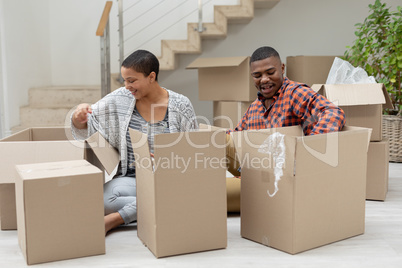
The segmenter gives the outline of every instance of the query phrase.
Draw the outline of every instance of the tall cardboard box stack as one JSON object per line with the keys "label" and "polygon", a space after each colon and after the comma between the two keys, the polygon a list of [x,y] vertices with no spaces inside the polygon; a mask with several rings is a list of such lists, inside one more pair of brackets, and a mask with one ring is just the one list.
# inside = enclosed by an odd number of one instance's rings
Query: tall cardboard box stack
{"label": "tall cardboard box stack", "polygon": [[345,127],[344,131],[310,136],[304,136],[300,126],[293,126],[266,130],[236,132],[232,133],[241,164],[242,169],[241,188],[241,236],[254,241],[289,253],[294,254],[364,233],[365,225],[365,209],[367,153],[370,136],[370,129],[355,127]]}
{"label": "tall cardboard box stack", "polygon": [[392,108],[391,100],[383,84],[378,84],[353,84],[317,85],[312,86],[313,90],[325,96],[334,103],[344,110],[346,118],[346,125],[353,126],[357,126],[371,128],[372,132],[368,154],[367,179],[367,199],[384,201],[388,190],[388,167],[389,157],[388,153],[389,147],[387,140],[383,140],[382,133],[382,112],[383,108]]}
{"label": "tall cardboard box stack", "polygon": [[214,120],[213,125],[224,128],[235,128],[252,102],[257,98],[257,92],[250,74],[249,61],[249,57],[226,57],[224,58],[198,58],[186,67],[189,69],[198,69],[198,80],[199,100],[213,101],[213,112]]}
{"label": "tall cardboard box stack", "polygon": [[154,137],[154,158],[151,159],[146,134],[130,129],[130,135],[133,145],[136,169],[137,189],[137,209],[138,215],[137,226],[137,234],[141,240],[156,257],[161,257],[217,249],[226,248],[227,244],[226,180],[225,143],[225,131],[203,131],[161,134]]}

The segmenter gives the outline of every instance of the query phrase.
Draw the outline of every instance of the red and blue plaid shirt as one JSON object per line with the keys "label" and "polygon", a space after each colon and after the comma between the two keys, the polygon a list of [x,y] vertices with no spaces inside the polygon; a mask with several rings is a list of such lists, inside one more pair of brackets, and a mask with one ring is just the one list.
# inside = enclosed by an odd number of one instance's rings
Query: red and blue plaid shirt
{"label": "red and blue plaid shirt", "polygon": [[345,116],[343,110],[332,103],[323,96],[317,93],[305,84],[298,83],[290,80],[285,76],[281,87],[273,97],[273,101],[267,110],[264,105],[265,98],[258,92],[258,97],[250,106],[234,131],[253,130],[282,127],[286,126],[301,125],[305,135],[311,135],[332,132],[341,130],[345,123]]}

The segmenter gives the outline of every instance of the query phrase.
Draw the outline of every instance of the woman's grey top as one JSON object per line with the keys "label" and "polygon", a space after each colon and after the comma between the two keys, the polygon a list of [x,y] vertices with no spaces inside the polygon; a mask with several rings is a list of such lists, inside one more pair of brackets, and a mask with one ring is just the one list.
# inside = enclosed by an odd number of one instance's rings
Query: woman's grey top
{"label": "woman's grey top", "polygon": [[[82,140],[87,138],[93,134],[98,132],[114,147],[120,152],[120,164],[121,174],[124,175],[127,173],[128,160],[127,151],[127,142],[126,135],[131,117],[133,113],[136,101],[131,92],[123,86],[107,95],[96,103],[91,106],[93,112],[88,116],[87,129],[79,129],[75,128],[71,120],[71,126],[73,137],[78,140]],[[198,129],[198,125],[195,113],[192,105],[189,99],[185,96],[167,89],[169,95],[168,108],[168,122],[169,132],[183,132]]]}

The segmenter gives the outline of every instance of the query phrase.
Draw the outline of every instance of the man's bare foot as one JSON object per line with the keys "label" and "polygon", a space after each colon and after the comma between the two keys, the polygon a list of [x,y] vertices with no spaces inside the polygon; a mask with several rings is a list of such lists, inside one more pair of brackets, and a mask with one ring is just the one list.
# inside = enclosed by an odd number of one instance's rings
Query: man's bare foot
{"label": "man's bare foot", "polygon": [[105,216],[104,215],[105,229],[105,236],[111,229],[115,228],[124,223],[124,221],[120,214],[117,212],[109,214]]}

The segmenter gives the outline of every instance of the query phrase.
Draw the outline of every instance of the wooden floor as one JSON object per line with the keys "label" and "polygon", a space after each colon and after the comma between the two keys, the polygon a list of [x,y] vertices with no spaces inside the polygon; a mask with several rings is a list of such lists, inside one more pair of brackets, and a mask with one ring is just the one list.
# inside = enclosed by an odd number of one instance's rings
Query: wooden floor
{"label": "wooden floor", "polygon": [[[140,241],[137,237],[136,226],[121,227],[106,236],[106,254],[102,255],[35,265],[34,267],[146,267],[229,267],[295,267],[299,268],[306,267],[377,267],[402,267],[402,163],[390,163],[389,191],[385,202],[371,201],[366,201],[366,229],[365,234],[314,249],[295,255],[291,255],[250,241],[240,237],[240,215],[229,215],[228,220],[228,245],[227,249],[157,259]],[[0,268],[7,268],[26,267],[26,263],[18,246],[17,231],[0,231]]]}

